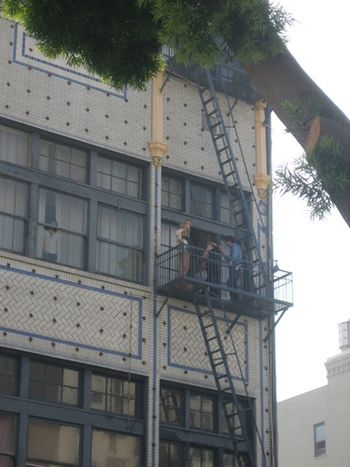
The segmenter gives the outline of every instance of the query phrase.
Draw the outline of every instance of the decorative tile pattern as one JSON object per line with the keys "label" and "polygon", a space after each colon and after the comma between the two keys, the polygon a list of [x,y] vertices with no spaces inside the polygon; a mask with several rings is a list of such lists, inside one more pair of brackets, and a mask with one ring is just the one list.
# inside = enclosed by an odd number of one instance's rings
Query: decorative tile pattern
{"label": "decorative tile pattern", "polygon": [[90,89],[127,100],[127,90],[125,86],[121,91],[117,91],[113,88],[102,83],[99,78],[88,73],[85,69],[76,67],[69,67],[63,58],[58,58],[54,60],[50,60],[39,52],[35,44],[35,40],[31,37],[16,23],[14,30],[13,51],[13,63],[29,67],[34,70],[48,74],[50,76],[72,82],[76,84],[84,86]]}
{"label": "decorative tile pattern", "polygon": [[1,315],[1,332],[54,343],[112,354],[129,356],[135,359],[141,359],[142,347],[142,330],[141,299],[74,283],[64,280],[18,270],[8,270],[0,267]]}
{"label": "decorative tile pattern", "polygon": [[[211,375],[212,373],[197,315],[193,312],[185,311],[182,309],[174,307],[168,307],[168,366],[191,371],[203,373]],[[228,324],[225,319],[217,318],[224,345],[224,348],[233,378],[248,381],[248,341],[247,328],[246,323],[237,322],[228,336],[226,333]],[[234,349],[237,351],[238,359],[233,355]]]}

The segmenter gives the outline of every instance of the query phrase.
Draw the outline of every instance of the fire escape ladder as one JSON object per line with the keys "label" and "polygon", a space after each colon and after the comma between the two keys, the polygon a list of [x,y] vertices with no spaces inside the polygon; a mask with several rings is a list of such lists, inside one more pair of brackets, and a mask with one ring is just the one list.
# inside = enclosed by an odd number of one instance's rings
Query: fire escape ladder
{"label": "fire escape ladder", "polygon": [[[229,355],[225,351],[222,336],[208,290],[205,288],[204,293],[206,304],[204,308],[200,306],[197,293],[194,297],[194,303],[205,345],[219,397],[222,404],[222,410],[232,442],[232,447],[237,463],[238,467],[244,467],[244,462],[243,455],[247,453],[251,467],[256,467],[253,439],[253,432],[249,437],[249,420],[251,428],[256,430],[260,442],[261,440],[255,421],[254,411],[250,400],[248,396],[241,364],[233,339]],[[240,376],[244,385],[247,405],[242,403],[236,392],[233,379],[228,361],[228,357],[236,359],[241,374]],[[230,333],[233,327],[226,321],[228,331],[225,333]]]}
{"label": "fire escape ladder", "polygon": [[[220,106],[213,81],[210,72],[206,70],[204,78],[203,75],[197,76],[197,84],[204,114],[206,119],[206,123],[209,130],[225,188],[229,201],[231,214],[234,225],[235,233],[241,243],[243,254],[245,258],[255,264],[255,275],[253,279],[256,290],[261,291],[266,289],[268,279],[267,275],[266,266],[262,259],[258,241],[256,236],[251,217],[249,202],[246,198],[243,188],[237,165],[235,155],[233,151],[228,132]],[[243,154],[240,156],[244,159]]]}

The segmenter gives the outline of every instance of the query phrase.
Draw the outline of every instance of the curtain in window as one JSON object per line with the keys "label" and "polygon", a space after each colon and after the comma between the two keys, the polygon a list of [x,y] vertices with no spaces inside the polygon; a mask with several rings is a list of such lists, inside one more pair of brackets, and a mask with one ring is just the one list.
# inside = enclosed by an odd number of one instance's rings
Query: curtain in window
{"label": "curtain in window", "polygon": [[37,464],[42,465],[40,461],[51,464],[61,463],[67,466],[75,466],[79,465],[79,457],[80,431],[78,427],[49,422],[44,420],[35,420],[31,419],[29,423],[28,442],[28,460],[37,461]]}
{"label": "curtain in window", "polygon": [[0,160],[23,166],[28,166],[29,142],[29,138],[27,134],[22,132],[5,127],[0,125]]}
{"label": "curtain in window", "polygon": [[98,215],[98,234],[97,265],[98,271],[124,278],[134,280],[138,282],[142,282],[143,236],[143,217],[111,208],[99,206]]}
{"label": "curtain in window", "polygon": [[17,252],[23,252],[25,243],[26,220],[27,214],[27,195],[28,193],[27,184],[13,180],[0,177],[0,247]]}
{"label": "curtain in window", "polygon": [[93,430],[92,437],[92,465],[95,467],[112,467],[116,466],[131,467],[138,467],[140,464],[140,460],[141,446],[140,439],[134,436],[128,436],[117,433],[95,430]]}
{"label": "curtain in window", "polygon": [[83,268],[85,265],[87,210],[87,202],[81,199],[41,189],[39,193],[39,206],[38,215],[39,225],[37,237],[37,256],[46,260]]}

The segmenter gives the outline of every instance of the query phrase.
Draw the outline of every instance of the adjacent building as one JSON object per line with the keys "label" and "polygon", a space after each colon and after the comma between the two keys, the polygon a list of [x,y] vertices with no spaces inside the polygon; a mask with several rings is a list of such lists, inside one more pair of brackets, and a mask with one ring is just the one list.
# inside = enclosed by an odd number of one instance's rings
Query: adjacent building
{"label": "adjacent building", "polygon": [[325,364],[327,372],[328,384],[324,386],[278,403],[279,462],[282,467],[310,467],[316,465],[320,467],[344,467],[349,464],[350,454],[349,438],[350,434],[349,424],[350,410],[350,321],[339,324],[340,345],[341,353],[328,359]]}
{"label": "adjacent building", "polygon": [[[173,66],[170,56],[168,72],[158,75],[143,92],[110,88],[82,69],[73,69],[62,60],[51,60],[40,54],[33,39],[17,24],[0,19],[0,466],[156,467],[276,466],[275,441],[274,318],[291,306],[291,274],[273,270],[270,186],[270,145],[267,122],[269,113],[238,64],[219,65],[212,76]],[[223,239],[228,234],[238,238],[244,260],[235,266],[236,282],[231,281],[234,266]],[[190,247],[176,244],[176,231],[185,219],[191,219]],[[204,255],[210,241],[220,244],[225,257],[220,252]],[[185,257],[190,271],[183,271]]]}

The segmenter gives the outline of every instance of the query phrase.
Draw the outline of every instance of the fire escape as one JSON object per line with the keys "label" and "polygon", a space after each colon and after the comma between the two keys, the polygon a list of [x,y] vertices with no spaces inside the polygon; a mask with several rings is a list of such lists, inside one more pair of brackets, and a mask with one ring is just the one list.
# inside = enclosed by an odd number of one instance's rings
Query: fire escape
{"label": "fire escape", "polygon": [[[222,113],[211,74],[203,71],[196,79],[202,106],[227,195],[229,200],[234,236],[238,239],[242,249],[244,259],[237,272],[238,278],[237,283],[233,285],[228,281],[231,265],[223,260],[220,254],[205,256],[204,250],[192,246],[187,250],[181,245],[170,249],[158,257],[158,293],[166,296],[162,308],[170,296],[194,303],[217,390],[221,397],[223,412],[231,439],[236,462],[239,467],[255,467],[257,463],[256,458],[257,446],[260,445],[263,457],[265,456],[260,432],[255,421],[255,411],[248,393],[245,377],[235,343],[232,331],[242,315],[261,320],[284,313],[292,304],[292,274],[286,271],[277,270],[273,271],[262,256],[252,219],[250,206],[253,202],[259,217],[259,206],[251,188],[251,198],[247,199],[241,180],[224,117]],[[233,358],[239,373],[238,378],[243,382],[244,391],[237,392],[235,379],[228,361]],[[190,273],[183,277],[181,272],[184,255],[189,255]],[[218,319],[224,316],[226,328],[224,337],[219,327]],[[229,355],[225,349],[223,338],[230,339],[231,348]],[[245,396],[244,400],[249,402],[243,404],[241,395]]]}

